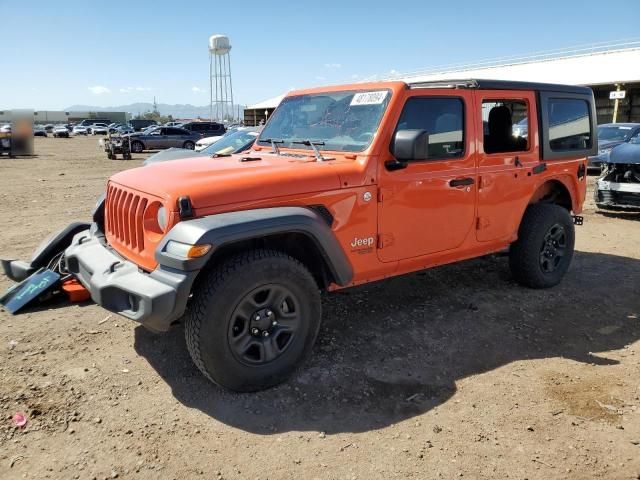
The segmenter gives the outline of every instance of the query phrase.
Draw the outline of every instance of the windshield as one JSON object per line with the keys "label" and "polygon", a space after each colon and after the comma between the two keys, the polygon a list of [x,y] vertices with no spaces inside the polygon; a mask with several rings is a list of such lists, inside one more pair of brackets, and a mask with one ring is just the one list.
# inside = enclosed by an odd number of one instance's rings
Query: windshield
{"label": "windshield", "polygon": [[318,149],[351,152],[360,152],[367,148],[371,142],[392,94],[387,90],[361,92],[347,91],[292,96],[284,99],[273,114],[260,136],[259,142],[264,145],[270,145],[270,140],[276,141],[280,147],[301,148],[312,149],[311,145],[302,145],[296,142],[307,141],[313,142]]}
{"label": "windshield", "polygon": [[622,141],[626,140],[631,132],[632,128],[623,126],[608,126],[606,127],[602,126],[598,128],[598,140],[615,141]]}
{"label": "windshield", "polygon": [[219,140],[213,143],[201,151],[208,155],[212,155],[216,154],[221,155],[241,152],[242,151],[250,147],[258,136],[258,132],[250,130],[242,130],[226,135]]}

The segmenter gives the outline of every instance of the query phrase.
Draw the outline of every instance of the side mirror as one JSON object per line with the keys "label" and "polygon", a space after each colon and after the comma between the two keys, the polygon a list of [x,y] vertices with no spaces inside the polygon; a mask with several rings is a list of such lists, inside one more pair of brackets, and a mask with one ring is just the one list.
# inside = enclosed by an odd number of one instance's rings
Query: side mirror
{"label": "side mirror", "polygon": [[399,162],[407,162],[417,160],[426,160],[428,157],[429,135],[426,130],[418,129],[409,129],[405,130],[398,130],[395,134],[392,146],[392,152],[395,158]]}

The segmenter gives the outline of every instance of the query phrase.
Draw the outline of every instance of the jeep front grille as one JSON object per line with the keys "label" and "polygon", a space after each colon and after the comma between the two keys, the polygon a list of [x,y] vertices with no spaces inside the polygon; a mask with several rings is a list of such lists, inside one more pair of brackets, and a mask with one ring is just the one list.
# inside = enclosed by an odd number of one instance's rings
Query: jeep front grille
{"label": "jeep front grille", "polygon": [[117,186],[110,184],[107,191],[105,214],[105,229],[108,236],[116,240],[122,245],[134,251],[142,252],[145,246],[143,226],[143,218],[144,212],[148,203],[148,199],[141,195],[139,192],[129,191]]}

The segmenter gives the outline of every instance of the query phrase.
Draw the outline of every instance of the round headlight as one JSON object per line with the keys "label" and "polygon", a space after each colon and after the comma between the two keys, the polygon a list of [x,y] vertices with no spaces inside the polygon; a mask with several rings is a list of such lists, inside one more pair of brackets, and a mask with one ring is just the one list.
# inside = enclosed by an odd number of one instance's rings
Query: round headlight
{"label": "round headlight", "polygon": [[158,225],[162,231],[166,230],[168,220],[167,215],[166,209],[162,206],[161,205],[158,209],[157,214],[157,219]]}

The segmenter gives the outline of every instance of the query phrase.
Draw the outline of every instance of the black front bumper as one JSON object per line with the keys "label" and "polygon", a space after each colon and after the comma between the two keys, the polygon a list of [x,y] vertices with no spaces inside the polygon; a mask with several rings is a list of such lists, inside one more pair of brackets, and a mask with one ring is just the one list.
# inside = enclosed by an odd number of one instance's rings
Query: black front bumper
{"label": "black front bumper", "polygon": [[66,267],[89,291],[93,300],[106,309],[141,323],[152,330],[159,331],[167,331],[173,322],[181,317],[184,313],[193,282],[198,271],[184,271],[160,265],[153,271],[149,273],[142,270],[135,264],[125,259],[107,245],[104,235],[94,223],[90,229],[77,234],[65,252]]}

